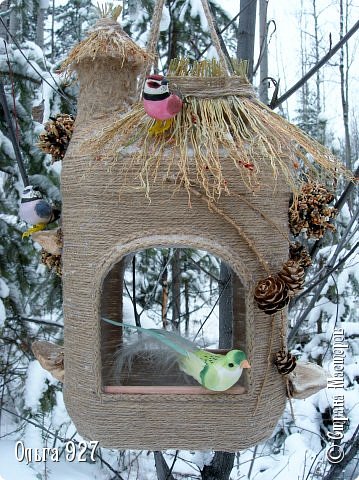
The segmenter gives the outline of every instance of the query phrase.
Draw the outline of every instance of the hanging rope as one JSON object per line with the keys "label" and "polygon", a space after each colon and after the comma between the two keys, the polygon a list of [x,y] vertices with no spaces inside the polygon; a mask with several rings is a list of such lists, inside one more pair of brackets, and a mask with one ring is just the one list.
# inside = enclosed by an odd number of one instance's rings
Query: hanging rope
{"label": "hanging rope", "polygon": [[29,180],[25,168],[21,153],[11,117],[3,84],[0,78],[0,100],[4,113],[5,120],[8,127],[9,136],[12,143],[19,169],[23,182],[25,187],[29,185]]}
{"label": "hanging rope", "polygon": [[[233,73],[233,68],[230,62],[228,53],[224,44],[223,39],[221,43],[218,28],[214,19],[209,5],[208,0],[201,0],[202,6],[207,20],[212,41],[213,44],[216,49],[220,62],[222,65],[225,72],[229,71]],[[227,56],[223,53],[226,52]]]}
{"label": "hanging rope", "polygon": [[[140,101],[146,76],[150,73],[151,68],[155,61],[157,54],[157,49],[160,33],[160,25],[164,3],[164,0],[157,0],[155,4],[152,18],[152,22],[146,49],[150,59],[146,65],[144,72],[139,78],[138,89],[138,97]],[[213,16],[209,5],[208,0],[201,0],[202,6],[208,23],[211,39],[219,57],[219,60],[224,72],[228,75],[235,72],[234,71],[228,52],[222,38],[221,38],[217,24]]]}
{"label": "hanging rope", "polygon": [[142,92],[146,77],[150,72],[152,66],[156,61],[157,45],[159,40],[160,30],[160,25],[164,3],[164,0],[157,0],[155,4],[152,19],[151,29],[150,30],[146,49],[150,59],[146,62],[145,67],[143,73],[139,77],[137,95],[139,101],[141,100]]}

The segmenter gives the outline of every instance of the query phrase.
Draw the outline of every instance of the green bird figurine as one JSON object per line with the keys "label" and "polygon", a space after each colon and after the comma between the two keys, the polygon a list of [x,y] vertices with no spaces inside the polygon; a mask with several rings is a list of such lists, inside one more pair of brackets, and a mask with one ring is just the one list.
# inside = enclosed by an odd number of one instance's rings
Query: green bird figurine
{"label": "green bird figurine", "polygon": [[[214,391],[225,391],[234,385],[239,379],[244,368],[250,368],[250,365],[244,352],[240,350],[231,350],[226,354],[211,353],[200,348],[192,342],[182,337],[174,332],[158,329],[148,329],[103,318],[106,322],[114,325],[136,330],[144,335],[147,343],[151,344],[151,339],[156,343],[166,347],[166,350],[173,355],[166,354],[166,360],[170,364],[174,361],[184,373],[194,378],[199,384],[208,389]],[[123,365],[126,361],[130,363],[129,357],[134,354],[140,354],[144,346],[144,338],[139,338],[138,342],[123,346],[122,358],[120,350],[119,359],[119,364]]]}

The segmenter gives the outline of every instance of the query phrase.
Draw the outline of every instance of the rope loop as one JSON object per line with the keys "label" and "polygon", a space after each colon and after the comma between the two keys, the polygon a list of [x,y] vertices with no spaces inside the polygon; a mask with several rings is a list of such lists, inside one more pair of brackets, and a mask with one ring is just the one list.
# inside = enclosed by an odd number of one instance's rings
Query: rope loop
{"label": "rope loop", "polygon": [[[147,44],[147,52],[151,60],[146,65],[144,73],[140,76],[138,86],[138,98],[140,100],[145,79],[150,72],[152,65],[156,63],[157,49],[160,33],[160,25],[164,3],[164,0],[156,0],[153,13],[151,27]],[[220,40],[217,34],[212,14],[209,5],[208,0],[201,0],[202,6],[207,20],[212,41],[219,57],[219,61],[223,69],[224,76],[230,76],[227,60],[225,55],[221,47]]]}

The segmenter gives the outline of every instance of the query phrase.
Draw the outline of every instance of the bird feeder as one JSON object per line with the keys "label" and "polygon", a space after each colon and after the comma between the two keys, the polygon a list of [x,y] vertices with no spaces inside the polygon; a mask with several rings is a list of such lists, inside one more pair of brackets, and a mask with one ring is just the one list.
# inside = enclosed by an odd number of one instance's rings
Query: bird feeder
{"label": "bird feeder", "polygon": [[[99,22],[92,34],[72,51],[66,65],[77,72],[80,84],[78,111],[73,136],[65,157],[62,170],[63,288],[65,328],[64,347],[65,369],[64,396],[67,409],[79,432],[86,439],[99,441],[103,447],[160,450],[170,448],[179,449],[237,451],[257,444],[270,436],[284,410],[286,399],[286,386],[273,363],[273,354],[282,348],[286,333],[286,314],[269,315],[257,308],[254,299],[254,288],[259,279],[279,270],[288,257],[288,208],[291,192],[284,170],[274,169],[266,154],[273,145],[259,123],[244,114],[251,101],[269,132],[274,116],[256,100],[253,90],[241,77],[230,78],[221,74],[211,78],[201,77],[202,87],[194,86],[195,80],[178,75],[175,82],[188,99],[187,114],[191,105],[214,101],[223,94],[237,98],[243,107],[241,122],[243,132],[232,132],[233,124],[222,135],[223,147],[218,148],[216,168],[206,170],[205,163],[196,163],[196,152],[188,145],[186,175],[181,176],[180,157],[174,140],[162,144],[158,163],[147,146],[161,141],[146,134],[151,122],[139,106],[131,106],[135,98],[138,74],[150,60],[148,54],[132,42],[115,21],[107,19]],[[195,385],[180,385],[171,374],[154,383],[143,365],[135,369],[132,380],[120,386],[110,372],[115,350],[121,342],[121,328],[101,322],[102,316],[121,323],[123,278],[126,258],[137,251],[154,247],[189,247],[208,251],[228,264],[235,273],[233,308],[233,347],[241,347],[246,353],[252,367],[235,387],[224,392],[212,392]],[[116,155],[110,154],[107,143],[100,152],[92,147],[97,139],[127,118],[126,128],[119,128],[109,144],[116,145]],[[225,146],[229,135],[241,136],[242,159],[250,157],[256,175],[235,159],[235,142],[231,151]],[[293,142],[286,139],[277,145],[281,161],[291,171]],[[146,167],[149,178],[156,168],[156,174],[145,188],[139,188]],[[204,85],[210,93],[208,98],[196,94]],[[193,126],[197,131],[203,127],[199,114]],[[204,148],[208,139],[204,136],[199,149]],[[185,121],[182,112],[177,122]],[[286,127],[289,137],[292,127]],[[178,166],[177,177],[172,174]]]}

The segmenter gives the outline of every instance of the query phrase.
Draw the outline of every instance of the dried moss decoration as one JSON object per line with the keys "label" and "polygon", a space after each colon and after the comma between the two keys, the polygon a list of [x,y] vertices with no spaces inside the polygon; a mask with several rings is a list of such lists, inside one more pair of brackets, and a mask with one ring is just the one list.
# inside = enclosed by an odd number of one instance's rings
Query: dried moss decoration
{"label": "dried moss decoration", "polygon": [[[253,192],[265,179],[259,179],[260,165],[267,164],[271,167],[274,179],[281,171],[294,193],[298,192],[299,184],[298,173],[300,165],[308,178],[338,175],[346,171],[336,160],[330,151],[275,113],[257,99],[253,89],[244,75],[244,66],[237,66],[237,75],[228,76],[217,61],[203,61],[192,64],[186,59],[178,59],[171,62],[167,77],[171,88],[182,93],[185,101],[182,109],[174,119],[170,129],[157,135],[150,134],[155,121],[147,116],[141,102],[134,106],[132,110],[110,124],[92,144],[96,152],[115,158],[130,146],[134,150],[128,168],[138,170],[138,177],[147,197],[150,197],[150,187],[156,182],[161,165],[168,175],[176,179],[177,186],[185,186],[190,196],[190,189],[193,182],[198,182],[210,201],[216,201],[224,193],[229,193],[242,180]],[[225,178],[222,166],[223,162],[233,162],[238,171],[238,178]]]}
{"label": "dried moss decoration", "polygon": [[144,61],[148,61],[151,57],[130,38],[117,21],[117,19],[121,11],[121,7],[117,7],[113,9],[104,7],[101,11],[101,17],[86,39],[77,44],[70,52],[67,59],[62,63],[60,71],[70,73],[76,69],[76,65],[86,60],[93,61],[102,57],[121,59],[123,63],[127,62],[135,66],[142,66]]}
{"label": "dried moss decoration", "polygon": [[335,231],[335,227],[332,222],[337,214],[337,209],[328,205],[335,199],[334,194],[329,191],[324,185],[309,182],[303,185],[299,193],[298,198],[294,199],[293,203],[289,210],[289,225],[291,233],[295,236],[299,236],[302,232],[306,238],[313,238],[318,239],[322,238],[327,230]]}

